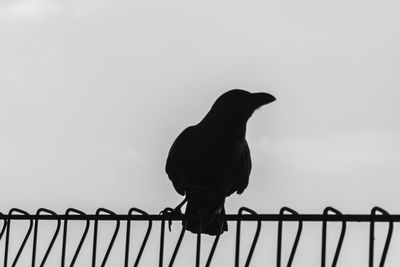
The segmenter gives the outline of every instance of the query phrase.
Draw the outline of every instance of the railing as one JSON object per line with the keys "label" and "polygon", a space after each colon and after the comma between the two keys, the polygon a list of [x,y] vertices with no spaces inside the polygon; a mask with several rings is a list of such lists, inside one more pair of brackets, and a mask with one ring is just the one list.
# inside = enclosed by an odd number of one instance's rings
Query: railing
{"label": "railing", "polygon": [[[99,257],[97,249],[98,243],[98,221],[113,221],[115,225],[111,239],[101,260],[100,266],[105,266],[112,250],[117,236],[121,227],[121,222],[126,222],[124,249],[124,267],[131,266],[130,254],[131,228],[134,221],[147,221],[147,227],[133,266],[138,266],[150,235],[153,230],[153,222],[160,221],[159,266],[163,266],[164,262],[165,223],[173,221],[184,221],[189,218],[184,215],[173,215],[169,214],[155,215],[150,215],[140,209],[134,208],[130,209],[128,214],[118,214],[103,208],[98,209],[95,214],[87,214],[75,209],[69,209],[63,214],[57,214],[50,210],[41,208],[33,215],[19,209],[12,209],[6,214],[0,213],[0,219],[3,223],[0,229],[0,242],[5,242],[4,249],[4,266],[16,266],[25,248],[30,236],[32,236],[31,266],[45,266],[49,254],[57,250],[54,245],[57,238],[62,238],[60,250],[61,256],[61,266],[74,266],[81,252],[83,244],[89,242],[88,237],[89,228],[93,226],[93,238],[91,244],[92,267],[96,266]],[[392,215],[378,207],[374,207],[369,214],[343,214],[331,207],[327,207],[322,214],[300,214],[289,208],[283,207],[278,214],[258,214],[247,207],[242,207],[237,214],[224,215],[225,220],[236,222],[235,255],[235,266],[239,267],[241,243],[241,223],[245,221],[253,221],[257,223],[256,230],[244,265],[249,267],[260,235],[262,222],[278,222],[277,237],[277,248],[276,263],[278,267],[282,266],[282,235],[284,222],[298,222],[298,227],[286,266],[291,266],[296,254],[297,248],[302,235],[303,223],[308,222],[322,222],[321,261],[321,266],[326,267],[327,222],[341,222],[341,229],[331,266],[336,266],[338,261],[346,233],[347,222],[369,222],[369,266],[374,267],[374,250],[375,222],[385,222],[389,225],[379,265],[384,267],[392,236],[394,223],[400,222],[400,215]],[[68,232],[68,224],[73,221],[85,221],[85,227],[79,239],[79,243],[72,254],[72,260],[66,264],[66,252]],[[56,222],[56,228],[42,258],[38,260],[37,254],[38,232],[39,222],[48,221]],[[28,221],[29,225],[14,258],[10,259],[9,250],[12,225],[19,220]],[[168,266],[173,266],[186,231],[182,227]],[[205,266],[210,266],[212,259],[221,236],[216,236],[207,259]],[[196,248],[196,266],[200,266],[201,235],[197,233]]]}

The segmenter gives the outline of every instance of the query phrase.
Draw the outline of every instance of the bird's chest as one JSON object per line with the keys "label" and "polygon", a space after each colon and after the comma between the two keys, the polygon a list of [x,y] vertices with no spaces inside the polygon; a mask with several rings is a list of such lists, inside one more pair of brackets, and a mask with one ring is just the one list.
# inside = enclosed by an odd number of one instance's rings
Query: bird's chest
{"label": "bird's chest", "polygon": [[242,152],[244,145],[244,143],[238,138],[220,137],[218,138],[198,138],[197,141],[192,143],[192,147],[188,147],[185,158],[185,161],[187,161],[188,165],[198,169],[198,171],[207,171],[222,172],[223,170],[231,168]]}

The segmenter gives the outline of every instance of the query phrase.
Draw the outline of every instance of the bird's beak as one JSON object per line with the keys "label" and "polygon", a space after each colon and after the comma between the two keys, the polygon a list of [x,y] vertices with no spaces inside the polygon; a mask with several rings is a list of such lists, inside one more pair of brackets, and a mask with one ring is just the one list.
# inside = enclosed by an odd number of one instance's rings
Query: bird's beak
{"label": "bird's beak", "polygon": [[257,92],[259,93],[253,93],[252,96],[253,101],[252,99],[253,104],[256,109],[262,106],[263,105],[268,104],[276,100],[276,98],[270,94],[262,92]]}

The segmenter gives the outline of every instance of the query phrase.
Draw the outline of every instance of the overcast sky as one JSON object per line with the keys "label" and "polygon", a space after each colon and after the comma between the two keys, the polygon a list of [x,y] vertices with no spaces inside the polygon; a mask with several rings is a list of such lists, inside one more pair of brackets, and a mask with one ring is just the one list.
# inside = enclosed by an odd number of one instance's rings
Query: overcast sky
{"label": "overcast sky", "polygon": [[400,143],[399,105],[400,91],[400,4],[396,1],[276,1],[140,1],[76,0],[67,1],[45,0],[8,0],[0,2],[0,177],[1,181],[0,210],[4,213],[14,206],[33,212],[41,206],[60,212],[71,206],[90,213],[102,206],[124,214],[131,206],[155,213],[180,201],[164,171],[166,156],[173,141],[184,128],[201,120],[217,97],[227,90],[234,88],[268,92],[276,96],[277,101],[258,110],[249,121],[247,135],[253,159],[253,169],[248,189],[240,196],[232,196],[226,203],[228,213],[235,213],[240,206],[247,206],[261,213],[276,213],[283,206],[289,206],[302,213],[319,213],[330,204],[345,213],[369,213],[373,206],[378,205],[393,213],[399,213]]}

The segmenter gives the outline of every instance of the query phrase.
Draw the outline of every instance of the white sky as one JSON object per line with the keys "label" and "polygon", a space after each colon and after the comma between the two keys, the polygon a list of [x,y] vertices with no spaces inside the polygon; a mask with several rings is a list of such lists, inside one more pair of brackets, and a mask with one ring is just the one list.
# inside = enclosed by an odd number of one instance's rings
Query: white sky
{"label": "white sky", "polygon": [[244,195],[231,197],[227,202],[228,212],[233,213],[241,206],[248,206],[261,213],[275,213],[283,206],[289,206],[303,213],[319,213],[330,204],[345,213],[368,213],[373,206],[378,205],[393,213],[400,213],[398,188],[400,173],[400,126],[398,122],[400,107],[397,103],[400,96],[400,18],[398,1],[231,1],[182,1],[8,0],[0,2],[0,171],[2,189],[0,210],[4,212],[15,206],[33,212],[41,206],[60,212],[71,206],[90,213],[99,207],[106,207],[123,214],[133,206],[155,213],[180,201],[163,170],[170,145],[182,129],[199,121],[222,92],[232,88],[271,92],[279,100],[257,111],[249,122],[247,135],[254,163],[250,184]]}

